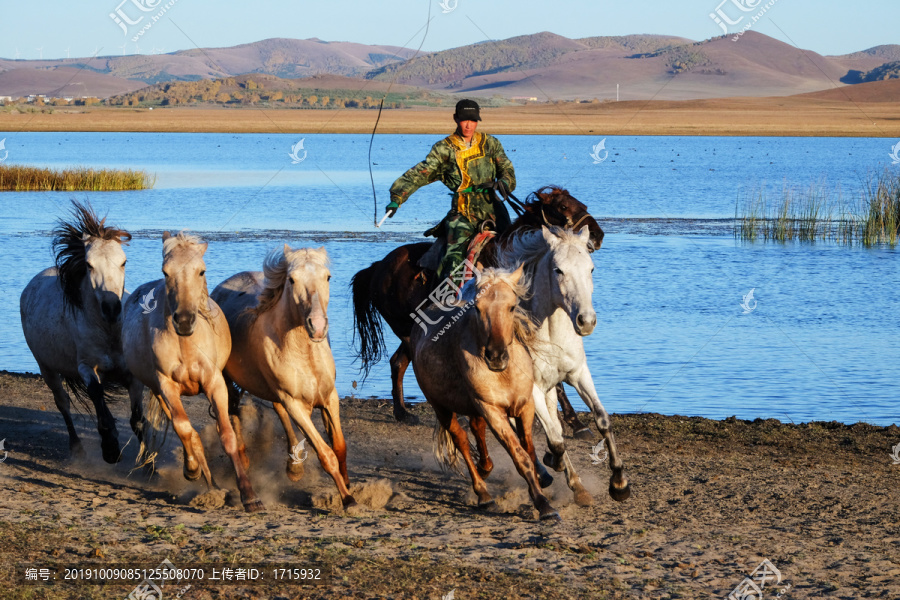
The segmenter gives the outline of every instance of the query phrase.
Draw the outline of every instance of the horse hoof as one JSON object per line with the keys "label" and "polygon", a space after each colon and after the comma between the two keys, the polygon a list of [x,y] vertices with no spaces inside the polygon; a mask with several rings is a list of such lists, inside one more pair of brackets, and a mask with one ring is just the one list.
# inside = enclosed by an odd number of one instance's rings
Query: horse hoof
{"label": "horse hoof", "polygon": [[121,453],[118,442],[119,441],[113,440],[109,442],[105,441],[101,443],[102,454],[104,461],[110,464],[115,464],[121,460]]}
{"label": "horse hoof", "polygon": [[292,461],[294,460],[289,460],[287,464],[286,471],[287,477],[293,482],[299,481],[303,478],[305,471],[302,463],[296,463]]}
{"label": "horse hoof", "polygon": [[618,502],[626,501],[631,495],[630,483],[626,482],[624,487],[617,488],[611,481],[609,488],[609,493],[612,499]]}
{"label": "horse hoof", "polygon": [[542,489],[549,487],[553,483],[554,479],[552,475],[546,472],[541,473],[539,477],[539,484]]}
{"label": "horse hoof", "polygon": [[193,472],[185,468],[183,471],[184,478],[189,481],[194,481],[198,480],[201,476],[202,472],[200,468],[198,468]]}
{"label": "horse hoof", "polygon": [[545,522],[549,524],[561,523],[562,519],[556,510],[550,508],[540,513],[539,519],[541,522]]}
{"label": "horse hoof", "polygon": [[245,511],[249,513],[260,512],[264,510],[264,506],[262,502],[258,500],[254,500],[252,501],[243,503]]}
{"label": "horse hoof", "polygon": [[593,440],[593,435],[589,427],[584,427],[573,432],[573,438],[577,439],[586,440]]}
{"label": "horse hoof", "polygon": [[585,507],[590,506],[593,502],[593,498],[586,490],[582,489],[575,493],[575,504],[581,507]]}
{"label": "horse hoof", "polygon": [[401,413],[395,413],[395,418],[397,421],[406,425],[419,425],[419,418],[415,415],[407,411],[405,411]]}
{"label": "horse hoof", "polygon": [[489,512],[491,513],[499,511],[499,507],[493,499],[489,499],[491,500],[479,502],[477,506],[480,511]]}
{"label": "horse hoof", "polygon": [[548,451],[544,455],[542,460],[545,466],[549,467],[553,469],[558,472],[561,472],[563,469],[561,458],[557,457]]}

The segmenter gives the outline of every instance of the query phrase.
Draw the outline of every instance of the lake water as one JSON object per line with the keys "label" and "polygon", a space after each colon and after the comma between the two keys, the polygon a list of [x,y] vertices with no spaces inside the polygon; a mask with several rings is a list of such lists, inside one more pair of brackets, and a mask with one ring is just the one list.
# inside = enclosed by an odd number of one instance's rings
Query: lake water
{"label": "lake water", "polygon": [[[785,421],[831,420],[883,424],[897,423],[896,398],[900,354],[898,249],[845,247],[829,243],[778,245],[735,241],[730,230],[736,200],[764,187],[775,198],[784,186],[802,188],[817,182],[850,198],[871,174],[889,163],[890,140],[855,138],[608,137],[597,164],[589,155],[601,136],[499,136],[517,171],[519,197],[551,182],[566,187],[598,217],[607,232],[603,248],[594,255],[597,329],[585,342],[593,377],[606,408],[615,413],[654,412],[712,417],[775,418]],[[421,231],[440,219],[449,206],[447,191],[439,183],[420,190],[381,231],[373,227],[373,200],[367,161],[369,135],[54,133],[1,133],[11,162],[54,167],[77,165],[144,169],[157,175],[155,189],[135,193],[0,193],[0,369],[37,372],[21,333],[17,299],[31,276],[52,263],[49,232],[57,218],[67,213],[70,198],[87,199],[114,224],[132,231],[126,283],[130,290],[161,273],[160,231],[187,228],[211,241],[206,258],[210,287],[240,270],[259,270],[266,251],[281,244],[326,246],[332,260],[331,338],[338,369],[338,392],[343,395],[390,397],[389,365],[379,364],[365,383],[352,387],[359,375],[353,359],[349,281],[354,273],[403,242],[421,239]],[[392,180],[423,157],[439,135],[377,135],[371,152],[380,219]],[[746,314],[739,304],[752,287],[757,306]],[[411,369],[406,378],[408,396],[422,400]],[[293,165],[288,153],[303,138],[302,162]]]}

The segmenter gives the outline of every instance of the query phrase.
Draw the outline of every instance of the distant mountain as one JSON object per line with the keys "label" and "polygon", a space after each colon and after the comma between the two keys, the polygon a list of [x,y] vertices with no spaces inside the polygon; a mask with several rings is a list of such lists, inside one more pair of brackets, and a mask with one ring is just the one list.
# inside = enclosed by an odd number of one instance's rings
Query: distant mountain
{"label": "distant mountain", "polygon": [[548,32],[490,41],[426,54],[407,61],[415,52],[397,47],[317,40],[271,39],[232,47],[187,50],[161,55],[141,55],[30,61],[0,59],[0,97],[33,94],[55,95],[58,90],[66,90],[65,94],[103,97],[126,94],[146,85],[166,82],[221,79],[246,74],[266,74],[285,79],[330,75],[380,82],[410,85],[444,93],[482,97],[557,99],[614,99],[618,90],[620,99],[684,99],[743,96],[779,96],[829,89],[842,84],[855,84],[886,63],[900,61],[900,45],[884,45],[841,56],[824,56],[797,48],[750,30],[735,43],[729,35],[698,42],[679,37],[656,35],[609,36],[571,39]]}
{"label": "distant mountain", "polygon": [[378,80],[396,79],[402,82],[457,94],[537,97],[541,100],[583,98],[613,99],[618,91],[620,99],[686,99],[737,96],[779,96],[831,88],[845,77],[858,78],[864,73],[886,62],[900,46],[882,46],[872,51],[839,57],[825,57],[810,51],[803,51],[759,33],[748,31],[736,43],[727,35],[700,42],[665,36],[596,37],[572,40],[546,32],[499,41],[456,48],[419,57],[404,65],[392,64],[372,71],[366,76]]}
{"label": "distant mountain", "polygon": [[802,97],[824,100],[843,101],[849,101],[858,103],[877,102],[900,102],[900,79],[890,79],[890,80],[865,83],[803,94]]}

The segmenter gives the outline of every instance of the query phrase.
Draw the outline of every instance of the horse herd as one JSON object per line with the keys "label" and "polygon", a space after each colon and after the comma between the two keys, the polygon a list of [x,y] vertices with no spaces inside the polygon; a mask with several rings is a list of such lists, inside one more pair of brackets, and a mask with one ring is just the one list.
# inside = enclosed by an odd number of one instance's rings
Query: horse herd
{"label": "horse herd", "polygon": [[[181,397],[206,394],[224,451],[232,461],[243,506],[250,512],[264,509],[248,477],[250,462],[240,429],[239,406],[243,391],[270,402],[285,430],[288,454],[286,475],[295,482],[303,476],[303,463],[295,459],[298,426],[335,482],[345,510],[357,505],[350,492],[333,359],[328,339],[329,261],[325,249],[294,249],[286,244],[267,253],[261,271],[245,271],[229,277],[208,294],[204,257],[208,245],[188,233],[162,234],[162,279],[142,284],[130,294],[124,290],[127,231],[106,225],[88,205],[75,202],[72,217],[53,230],[56,265],[34,276],[21,295],[20,306],[24,335],[67,426],[71,453],[84,453],[70,415],[70,399],[62,381],[78,400],[94,404],[103,458],[112,464],[121,458],[116,424],[106,404],[110,386],[126,387],[131,401],[130,425],[141,445],[138,461],[153,456],[153,432],[170,421],[184,448],[184,478],[214,485],[200,437],[185,412]],[[553,481],[543,464],[563,472],[579,506],[592,503],[567,453],[557,410],[564,381],[573,386],[591,410],[609,454],[611,497],[622,502],[631,495],[606,412],[597,395],[586,361],[582,340],[597,325],[592,303],[592,251],[602,243],[603,232],[584,205],[559,188],[545,188],[532,194],[514,225],[488,243],[471,280],[457,296],[416,265],[429,244],[406,244],[355,275],[351,283],[360,356],[366,374],[383,353],[382,317],[401,341],[390,361],[395,418],[412,420],[403,403],[402,380],[410,361],[421,389],[436,415],[436,455],[453,466],[462,455],[481,509],[495,506],[484,481],[493,468],[484,436],[490,427],[524,479],[541,520],[560,518],[541,490]],[[538,461],[531,435],[535,414],[546,432],[549,451]],[[457,416],[467,416],[477,447],[477,465]],[[312,410],[320,409],[328,442],[313,425]],[[144,388],[152,397],[145,414]]]}

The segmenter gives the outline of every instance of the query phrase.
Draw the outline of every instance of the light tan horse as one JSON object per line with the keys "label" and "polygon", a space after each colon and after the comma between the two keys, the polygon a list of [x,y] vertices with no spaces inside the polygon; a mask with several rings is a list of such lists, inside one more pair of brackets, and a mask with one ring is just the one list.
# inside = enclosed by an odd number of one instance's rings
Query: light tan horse
{"label": "light tan horse", "polygon": [[219,307],[208,296],[203,256],[208,246],[197,238],[183,233],[173,236],[166,232],[163,236],[163,280],[146,283],[136,289],[125,304],[122,336],[126,363],[135,378],[130,390],[132,405],[140,406],[143,384],[148,387],[171,422],[184,447],[184,477],[191,481],[204,475],[210,488],[214,487],[200,437],[189,421],[181,400],[181,395],[194,396],[204,392],[209,399],[222,445],[233,463],[243,504],[247,512],[262,510],[263,506],[255,494],[246,471],[250,463],[240,447],[228,416],[228,391],[222,372],[231,350],[231,339],[227,322]]}
{"label": "light tan horse", "polygon": [[[346,465],[346,447],[339,419],[339,398],[335,388],[336,369],[327,335],[328,323],[329,279],[328,258],[324,249],[291,249],[286,243],[282,249],[275,249],[266,256],[262,272],[243,272],[230,277],[214,289],[212,297],[220,306],[229,324],[234,345],[225,369],[226,378],[232,380],[241,391],[230,388],[232,417],[239,436],[240,430],[236,414],[242,390],[272,402],[285,430],[288,442],[287,476],[295,481],[303,476],[302,462],[297,455],[299,446],[291,422],[292,418],[313,446],[323,467],[333,478],[346,509],[357,505],[348,488],[349,482]],[[319,408],[332,446],[330,448],[313,424],[312,410]]]}
{"label": "light tan horse", "polygon": [[[480,508],[491,508],[494,503],[470,455],[468,437],[456,418],[456,414],[482,417],[512,458],[517,470],[527,483],[530,495],[541,520],[560,518],[541,491],[535,468],[536,459],[532,436],[534,414],[532,361],[523,342],[531,335],[529,318],[518,307],[518,301],[527,288],[521,281],[523,271],[520,267],[513,273],[492,269],[483,270],[477,283],[470,283],[465,289],[460,307],[451,312],[433,309],[428,322],[439,321],[426,332],[414,327],[411,338],[412,362],[419,385],[438,418],[438,455],[450,450],[450,440],[462,455],[471,477]],[[452,465],[456,460],[456,452],[452,452],[448,461]],[[516,419],[516,432],[511,426],[510,419]]]}

